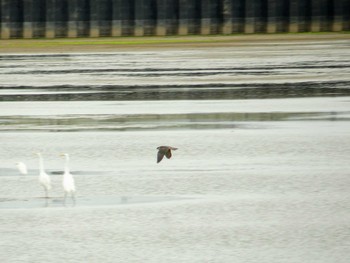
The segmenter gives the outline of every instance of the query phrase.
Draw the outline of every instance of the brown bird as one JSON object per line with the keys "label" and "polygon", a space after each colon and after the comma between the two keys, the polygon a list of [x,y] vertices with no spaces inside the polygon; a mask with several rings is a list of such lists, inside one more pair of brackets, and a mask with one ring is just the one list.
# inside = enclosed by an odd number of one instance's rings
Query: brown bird
{"label": "brown bird", "polygon": [[157,163],[158,163],[163,159],[164,155],[169,159],[170,159],[172,155],[171,150],[175,150],[179,149],[174,147],[168,146],[161,146],[157,147],[158,151],[157,158]]}

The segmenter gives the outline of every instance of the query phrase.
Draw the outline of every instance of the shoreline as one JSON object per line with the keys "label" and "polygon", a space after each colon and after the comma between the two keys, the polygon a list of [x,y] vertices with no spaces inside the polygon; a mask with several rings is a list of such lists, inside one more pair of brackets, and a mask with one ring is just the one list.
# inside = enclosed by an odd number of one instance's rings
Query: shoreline
{"label": "shoreline", "polygon": [[171,36],[161,37],[155,36],[147,37],[116,37],[94,38],[68,38],[46,39],[18,39],[0,40],[0,54],[22,54],[57,53],[83,53],[133,51],[147,51],[160,49],[171,50],[224,47],[265,45],[272,44],[293,44],[301,42],[320,41],[350,40],[350,32],[340,32],[336,33],[324,32],[321,33],[291,33],[269,34],[252,34],[222,35],[200,36],[201,35],[185,36]]}

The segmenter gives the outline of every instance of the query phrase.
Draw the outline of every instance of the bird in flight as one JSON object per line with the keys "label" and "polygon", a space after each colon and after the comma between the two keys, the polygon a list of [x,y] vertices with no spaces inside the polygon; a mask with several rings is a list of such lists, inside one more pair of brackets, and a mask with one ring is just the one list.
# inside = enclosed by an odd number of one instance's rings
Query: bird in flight
{"label": "bird in flight", "polygon": [[158,151],[157,156],[157,163],[158,163],[163,159],[164,155],[169,159],[170,159],[172,155],[171,150],[175,150],[179,149],[174,147],[168,146],[161,146],[157,147]]}

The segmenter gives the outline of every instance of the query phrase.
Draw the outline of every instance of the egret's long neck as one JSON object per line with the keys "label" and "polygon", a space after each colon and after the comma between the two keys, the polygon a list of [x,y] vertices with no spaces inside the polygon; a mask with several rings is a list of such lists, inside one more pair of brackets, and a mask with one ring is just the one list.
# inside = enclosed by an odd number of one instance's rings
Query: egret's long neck
{"label": "egret's long neck", "polygon": [[65,158],[66,160],[64,170],[65,173],[69,173],[69,158],[67,155]]}
{"label": "egret's long neck", "polygon": [[41,155],[39,155],[39,166],[40,172],[44,172],[44,167],[43,160]]}

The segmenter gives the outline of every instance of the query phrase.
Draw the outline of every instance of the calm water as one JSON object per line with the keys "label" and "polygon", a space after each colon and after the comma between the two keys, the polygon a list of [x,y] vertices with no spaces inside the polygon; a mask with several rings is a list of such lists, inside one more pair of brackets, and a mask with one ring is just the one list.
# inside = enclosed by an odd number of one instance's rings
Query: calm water
{"label": "calm water", "polygon": [[[350,85],[350,46],[348,41],[279,44],[275,43],[241,47],[209,49],[89,54],[0,55],[0,262],[267,262],[328,262],[348,262],[348,249],[350,245]],[[61,186],[63,163],[61,152],[71,154],[70,166],[77,184],[77,204],[63,207]],[[43,151],[46,170],[50,173],[53,185],[49,200],[43,199],[44,193],[37,181],[38,166],[34,151]],[[156,164],[156,148],[159,144],[179,147],[172,159]],[[28,175],[20,175],[14,166],[17,161],[25,162],[29,169]]]}

